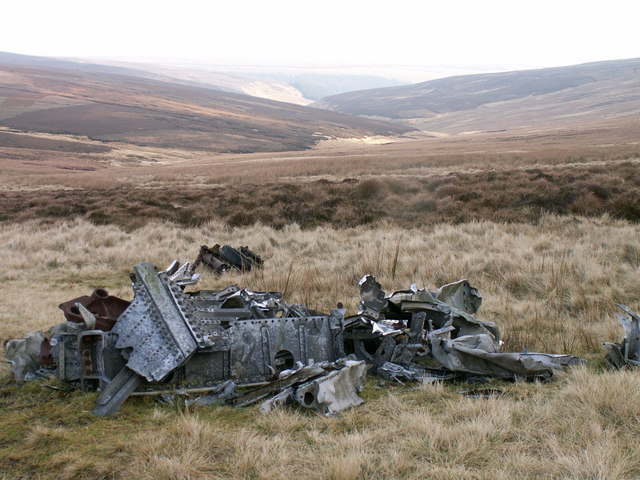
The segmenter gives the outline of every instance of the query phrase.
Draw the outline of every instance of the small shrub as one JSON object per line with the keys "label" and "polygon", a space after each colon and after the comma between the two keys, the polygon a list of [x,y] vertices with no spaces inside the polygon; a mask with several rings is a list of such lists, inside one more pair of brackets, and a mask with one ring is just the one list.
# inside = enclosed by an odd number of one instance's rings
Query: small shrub
{"label": "small shrub", "polygon": [[362,200],[368,200],[381,197],[383,192],[383,187],[379,180],[373,179],[368,179],[359,183],[356,188],[356,197]]}

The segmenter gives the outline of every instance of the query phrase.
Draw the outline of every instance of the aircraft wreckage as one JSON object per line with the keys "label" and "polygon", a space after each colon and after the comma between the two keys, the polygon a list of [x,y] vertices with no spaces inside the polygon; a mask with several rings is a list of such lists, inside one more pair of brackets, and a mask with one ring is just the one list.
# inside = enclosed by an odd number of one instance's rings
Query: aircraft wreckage
{"label": "aircraft wreckage", "polygon": [[616,305],[628,315],[628,317],[618,314],[618,319],[625,332],[625,335],[620,343],[606,342],[603,344],[607,353],[605,357],[608,366],[613,369],[631,368],[640,367],[640,316],[623,304]]}
{"label": "aircraft wreckage", "polygon": [[[278,292],[255,292],[232,285],[221,290],[185,291],[185,287],[194,285],[200,277],[189,264],[173,263],[166,271],[159,271],[149,263],[137,264],[131,276],[134,299],[130,302],[109,295],[107,291],[99,288],[89,295],[60,304],[67,322],[52,327],[46,335],[40,331],[6,343],[6,357],[18,382],[49,375],[84,390],[100,390],[94,413],[100,416],[116,413],[129,396],[174,393],[195,396],[194,404],[225,403],[240,407],[262,402],[261,411],[268,412],[277,406],[292,403],[329,415],[364,402],[359,396],[367,371],[392,380],[426,382],[471,376],[493,376],[503,378],[547,378],[557,369],[584,362],[580,358],[568,355],[500,352],[500,331],[495,324],[475,317],[483,298],[465,279],[434,290],[412,288],[387,295],[373,276],[365,275],[359,283],[361,298],[357,315],[346,316],[341,304],[327,315],[300,305],[287,305]],[[204,245],[200,257],[218,254]]]}

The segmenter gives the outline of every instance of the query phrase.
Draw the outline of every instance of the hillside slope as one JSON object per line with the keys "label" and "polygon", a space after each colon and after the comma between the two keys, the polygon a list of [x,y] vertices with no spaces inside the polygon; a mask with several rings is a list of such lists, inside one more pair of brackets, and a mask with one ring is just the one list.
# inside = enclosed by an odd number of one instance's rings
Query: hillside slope
{"label": "hillside slope", "polygon": [[577,123],[640,113],[640,58],[592,63],[567,67],[450,77],[406,86],[352,92],[325,98],[311,106],[340,112],[394,121],[426,130],[454,133],[469,131],[484,131],[532,126]]}
{"label": "hillside slope", "polygon": [[228,92],[132,75],[131,70],[108,66],[76,64],[57,60],[1,54],[0,59],[0,126],[20,131],[79,135],[106,142],[113,141],[161,147],[233,152],[277,151],[306,149],[325,137],[359,137],[375,135],[397,135],[411,130],[406,127]]}
{"label": "hillside slope", "polygon": [[151,79],[155,76],[174,83],[180,83],[231,92],[244,94],[267,99],[301,105],[307,105],[314,101],[304,97],[300,91],[286,82],[241,72],[227,72],[214,66],[202,65],[162,63],[142,63],[100,59],[101,64],[134,69],[137,76],[145,76]]}

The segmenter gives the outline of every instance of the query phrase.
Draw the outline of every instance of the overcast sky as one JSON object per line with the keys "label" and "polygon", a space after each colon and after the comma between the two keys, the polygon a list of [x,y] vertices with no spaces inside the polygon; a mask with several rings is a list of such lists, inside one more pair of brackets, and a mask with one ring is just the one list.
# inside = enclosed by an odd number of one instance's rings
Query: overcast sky
{"label": "overcast sky", "polygon": [[455,1],[361,0],[233,0],[221,1],[73,0],[4,0],[0,9],[0,51],[49,56],[150,58],[169,58],[203,62],[280,64],[403,65],[425,66],[444,65],[502,69],[567,65],[599,60],[640,57],[640,2],[636,0],[581,1],[567,0]]}

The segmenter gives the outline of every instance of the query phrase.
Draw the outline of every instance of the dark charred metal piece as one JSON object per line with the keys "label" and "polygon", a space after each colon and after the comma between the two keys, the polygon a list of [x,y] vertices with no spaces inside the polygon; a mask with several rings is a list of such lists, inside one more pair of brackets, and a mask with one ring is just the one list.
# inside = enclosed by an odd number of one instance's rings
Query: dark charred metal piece
{"label": "dark charred metal piece", "polygon": [[250,260],[254,266],[258,267],[262,267],[264,263],[263,259],[258,255],[254,252],[247,247],[249,246],[241,246],[238,250],[241,255],[245,258]]}
{"label": "dark charred metal piece", "polygon": [[261,257],[251,250],[244,246],[237,249],[227,245],[221,246],[217,244],[210,248],[206,245],[201,245],[199,254],[193,263],[192,270],[201,264],[205,265],[219,275],[232,268],[245,272],[249,272],[254,268],[261,268],[264,262]]}
{"label": "dark charred metal piece", "polygon": [[239,250],[227,245],[220,248],[220,256],[234,267],[243,272],[251,271],[252,267],[262,267],[262,262],[261,258],[259,264],[254,261],[255,257],[260,258],[245,247],[242,247],[246,253],[250,253],[251,257],[245,255]]}
{"label": "dark charred metal piece", "polygon": [[220,275],[231,268],[225,261],[220,258],[219,244],[211,248],[206,245],[202,245],[198,255],[192,266],[193,269],[202,264],[212,269],[216,274]]}

